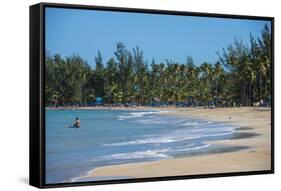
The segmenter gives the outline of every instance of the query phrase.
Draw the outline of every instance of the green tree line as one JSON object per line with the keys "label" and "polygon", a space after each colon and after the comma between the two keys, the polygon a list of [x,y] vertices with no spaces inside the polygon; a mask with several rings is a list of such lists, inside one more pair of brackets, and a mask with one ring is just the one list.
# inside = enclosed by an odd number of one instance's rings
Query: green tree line
{"label": "green tree line", "polygon": [[143,51],[138,47],[128,50],[122,42],[117,43],[115,52],[113,57],[106,61],[102,60],[102,54],[98,51],[95,61],[95,68],[93,68],[82,58],[78,55],[62,58],[59,54],[46,56],[46,70],[45,74],[46,78],[45,93],[46,103],[48,106],[87,105],[95,102],[98,96],[102,98],[104,104],[121,103],[132,103],[140,105],[159,103],[175,104],[181,102],[191,101],[199,105],[207,105],[211,103],[217,105],[222,102],[225,106],[243,105],[241,106],[251,106],[255,103],[261,101],[270,102],[271,96],[271,65],[272,61],[271,54],[271,32],[267,24],[261,32],[261,37],[257,38],[250,34],[250,42],[246,44],[239,40],[235,39],[233,43],[223,49],[218,55],[218,61],[214,63],[205,62],[196,66],[191,56],[187,58],[185,63],[178,63],[171,60],[167,60],[163,63],[156,63],[153,59],[150,64],[145,60]]}

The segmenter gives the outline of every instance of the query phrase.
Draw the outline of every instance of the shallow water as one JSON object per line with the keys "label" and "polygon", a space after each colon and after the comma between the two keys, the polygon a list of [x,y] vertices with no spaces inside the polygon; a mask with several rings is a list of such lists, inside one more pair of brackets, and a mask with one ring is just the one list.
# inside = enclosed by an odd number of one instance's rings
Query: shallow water
{"label": "shallow water", "polygon": [[[185,118],[165,115],[165,113],[160,114],[160,111],[152,111],[112,110],[46,110],[46,183],[57,183],[73,181],[80,181],[77,177],[85,175],[88,171],[94,168],[111,165],[138,162],[166,159],[212,152],[224,152],[227,148],[210,145],[205,142],[215,140],[229,139],[233,138],[235,129],[240,127],[226,123],[213,122],[189,117]],[[73,124],[75,117],[79,117],[81,122],[81,128],[77,129],[71,128],[64,128]],[[229,148],[230,151],[236,148]]]}

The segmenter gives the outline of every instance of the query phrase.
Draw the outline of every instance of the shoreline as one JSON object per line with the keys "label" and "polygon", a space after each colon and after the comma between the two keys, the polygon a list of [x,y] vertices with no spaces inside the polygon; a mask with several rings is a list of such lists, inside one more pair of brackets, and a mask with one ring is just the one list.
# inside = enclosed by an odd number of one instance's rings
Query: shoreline
{"label": "shoreline", "polygon": [[[252,107],[220,108],[211,109],[197,108],[187,108],[165,107],[163,108],[147,107],[130,108],[134,110],[147,109],[151,109],[163,111],[168,111],[158,114],[161,115],[172,115],[180,117],[191,117],[209,120],[212,121],[229,123],[241,126],[234,132],[243,133],[250,133],[258,135],[256,136],[228,140],[212,141],[207,143],[217,145],[222,145],[232,147],[246,147],[248,148],[236,151],[221,153],[208,153],[203,155],[189,156],[185,157],[161,160],[146,162],[131,163],[101,167],[93,169],[87,172],[87,175],[81,177],[76,180],[87,180],[96,179],[104,177],[126,177],[143,178],[150,177],[173,176],[220,173],[233,172],[253,171],[270,170],[271,166],[271,107],[263,108]],[[115,109],[131,109],[126,107],[122,108],[112,108]],[[94,108],[86,108],[90,110]]]}
{"label": "shoreline", "polygon": [[245,106],[237,107],[239,106],[233,107],[208,107],[200,106],[192,107],[194,106],[186,107],[178,107],[174,105],[169,105],[171,106],[162,106],[158,107],[150,106],[67,106],[49,107],[45,107],[46,110],[98,110],[102,109],[115,110],[141,110],[146,109],[146,110],[150,109],[159,110],[176,111],[180,112],[181,111],[194,111],[198,109],[201,110],[211,111],[221,109],[225,110],[230,109],[249,109],[251,108],[255,110],[271,110],[271,107],[261,107],[249,106]]}
{"label": "shoreline", "polygon": [[[59,107],[45,107],[46,110],[137,110],[152,110],[150,109],[157,110],[169,110],[176,109],[179,107],[173,106],[160,107],[144,106],[108,106],[83,106],[79,107],[71,106],[61,106]],[[202,108],[200,107],[195,107],[198,108]]]}

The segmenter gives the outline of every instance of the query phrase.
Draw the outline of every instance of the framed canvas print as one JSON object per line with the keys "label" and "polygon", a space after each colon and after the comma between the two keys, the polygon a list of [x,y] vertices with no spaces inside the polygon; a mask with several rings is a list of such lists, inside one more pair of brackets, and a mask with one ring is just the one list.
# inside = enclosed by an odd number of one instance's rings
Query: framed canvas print
{"label": "framed canvas print", "polygon": [[40,3],[30,7],[30,184],[40,188],[134,182],[245,175],[274,173],[274,19],[270,17],[231,15],[143,9]]}

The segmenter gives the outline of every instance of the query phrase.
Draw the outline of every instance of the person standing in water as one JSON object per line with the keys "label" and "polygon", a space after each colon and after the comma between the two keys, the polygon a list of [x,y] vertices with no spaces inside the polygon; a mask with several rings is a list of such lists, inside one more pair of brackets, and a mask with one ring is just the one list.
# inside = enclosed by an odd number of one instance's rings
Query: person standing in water
{"label": "person standing in water", "polygon": [[80,128],[80,121],[78,117],[76,117],[74,125],[74,127],[79,128]]}

